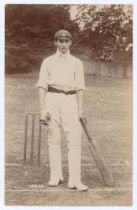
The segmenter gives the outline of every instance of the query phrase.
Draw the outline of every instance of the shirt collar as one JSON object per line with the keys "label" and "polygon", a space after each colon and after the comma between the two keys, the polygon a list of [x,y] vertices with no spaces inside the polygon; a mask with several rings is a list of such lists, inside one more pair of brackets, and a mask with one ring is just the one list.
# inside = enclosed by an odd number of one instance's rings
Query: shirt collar
{"label": "shirt collar", "polygon": [[62,58],[60,57],[65,58],[69,58],[70,54],[69,49],[68,52],[64,54],[62,53],[57,49],[56,54],[58,58]]}

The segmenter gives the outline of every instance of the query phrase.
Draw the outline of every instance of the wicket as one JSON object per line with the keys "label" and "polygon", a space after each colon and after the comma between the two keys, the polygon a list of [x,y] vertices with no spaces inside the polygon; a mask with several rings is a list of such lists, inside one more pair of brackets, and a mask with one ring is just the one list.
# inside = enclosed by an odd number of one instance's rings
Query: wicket
{"label": "wicket", "polygon": [[29,164],[32,165],[34,164],[34,150],[35,134],[36,120],[38,120],[38,139],[37,156],[37,164],[40,165],[41,146],[41,125],[42,123],[40,121],[40,115],[37,113],[27,113],[25,116],[25,125],[24,142],[24,149],[23,164],[26,164],[27,162],[27,153],[28,139],[29,123],[30,119],[31,120],[31,124],[30,122],[31,128],[31,132],[30,147],[30,151]]}

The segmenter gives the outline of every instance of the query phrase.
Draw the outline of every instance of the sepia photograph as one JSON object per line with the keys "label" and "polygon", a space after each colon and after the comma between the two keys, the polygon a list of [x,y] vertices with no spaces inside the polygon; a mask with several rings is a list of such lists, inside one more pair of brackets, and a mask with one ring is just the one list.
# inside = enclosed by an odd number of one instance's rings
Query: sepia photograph
{"label": "sepia photograph", "polygon": [[4,165],[5,175],[4,179],[5,206],[82,206],[99,207],[104,206],[131,207],[133,203],[133,136],[132,131],[133,63],[133,4],[5,4],[5,102],[5,161]]}

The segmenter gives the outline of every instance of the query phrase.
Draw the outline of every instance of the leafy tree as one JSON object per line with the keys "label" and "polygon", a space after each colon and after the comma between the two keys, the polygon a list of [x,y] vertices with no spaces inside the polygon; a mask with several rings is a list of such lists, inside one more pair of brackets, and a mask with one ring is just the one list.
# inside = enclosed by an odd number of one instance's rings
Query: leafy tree
{"label": "leafy tree", "polygon": [[120,5],[116,4],[118,5],[78,5],[74,6],[77,11],[77,14],[74,20],[79,26],[81,35],[81,43],[82,43],[90,49],[95,51],[98,58],[104,60],[111,60],[113,59],[113,55],[116,50],[119,50],[132,51],[132,6],[130,5]]}
{"label": "leafy tree", "polygon": [[66,29],[70,30],[75,38],[75,34],[78,29],[78,25],[71,20],[69,11],[70,5],[35,5],[7,4],[5,8],[5,26],[6,32],[5,36],[6,40],[6,72],[11,73],[17,72],[18,73],[23,72],[27,72],[32,70],[38,68],[41,62],[40,58],[43,59],[43,57],[53,52],[54,47],[53,42],[53,37],[55,32],[60,29]]}
{"label": "leafy tree", "polygon": [[7,4],[5,7],[5,28],[6,50],[6,72],[13,73],[28,72],[39,68],[42,59],[53,52],[54,48],[53,42],[53,36],[56,31],[62,28],[67,29],[73,34],[73,41],[72,52],[78,54],[83,53],[86,59],[89,55],[90,50],[90,55],[96,55],[96,58],[104,60],[112,60],[115,51],[120,50],[132,52],[132,5],[61,5],[63,4],[57,5],[43,5]]}
{"label": "leafy tree", "polygon": [[53,40],[53,36],[56,31],[62,28],[70,30],[72,29],[72,33],[74,32],[77,27],[77,24],[73,23],[70,19],[69,9],[69,5],[6,5],[6,38],[7,44],[12,43],[16,45],[25,44],[29,46],[39,46],[43,47],[43,44],[50,45],[51,45],[51,40]]}

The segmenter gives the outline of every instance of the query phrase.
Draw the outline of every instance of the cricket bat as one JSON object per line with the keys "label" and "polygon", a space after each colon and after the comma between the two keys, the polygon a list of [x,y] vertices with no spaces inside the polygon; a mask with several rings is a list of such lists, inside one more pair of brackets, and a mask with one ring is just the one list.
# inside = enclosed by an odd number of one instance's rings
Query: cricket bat
{"label": "cricket bat", "polygon": [[112,175],[108,169],[108,168],[104,159],[99,150],[97,145],[95,145],[93,140],[89,132],[85,122],[84,122],[83,118],[80,118],[80,121],[82,126],[89,141],[90,142],[89,147],[92,155],[94,159],[98,169],[99,169],[99,171],[104,183],[104,185],[111,187],[115,186],[114,185],[114,181]]}

